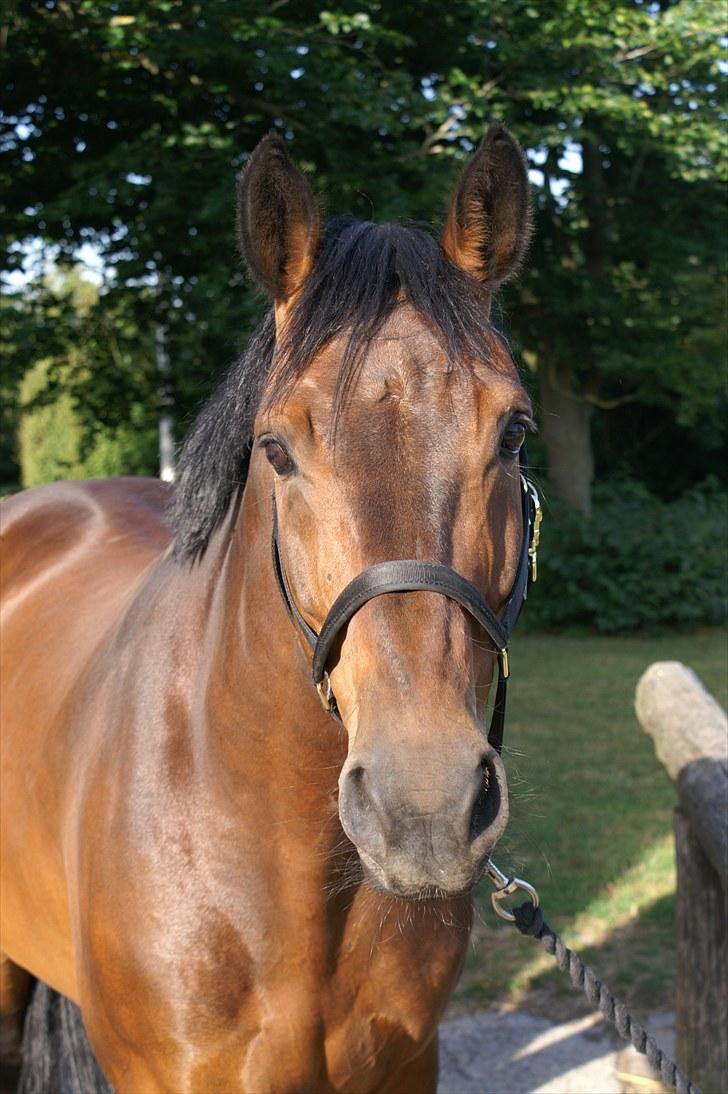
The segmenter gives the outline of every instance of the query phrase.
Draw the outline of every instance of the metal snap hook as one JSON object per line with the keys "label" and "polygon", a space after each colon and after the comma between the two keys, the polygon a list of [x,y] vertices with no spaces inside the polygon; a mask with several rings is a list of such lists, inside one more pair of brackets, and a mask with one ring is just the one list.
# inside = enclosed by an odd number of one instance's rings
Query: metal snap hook
{"label": "metal snap hook", "polygon": [[527,894],[536,909],[539,905],[539,896],[537,891],[531,884],[524,880],[516,877],[510,878],[506,875],[489,859],[486,868],[487,875],[496,888],[491,895],[491,903],[496,914],[501,918],[510,922],[515,922],[515,916],[508,908],[501,906],[501,902],[506,898],[521,889]]}

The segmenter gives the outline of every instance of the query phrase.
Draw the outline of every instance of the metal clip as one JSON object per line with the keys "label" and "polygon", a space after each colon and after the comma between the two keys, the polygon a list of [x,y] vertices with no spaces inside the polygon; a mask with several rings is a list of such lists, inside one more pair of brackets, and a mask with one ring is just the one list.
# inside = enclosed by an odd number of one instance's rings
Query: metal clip
{"label": "metal clip", "polygon": [[530,542],[528,552],[531,569],[531,581],[536,582],[538,574],[537,567],[537,553],[540,540],[540,530],[543,515],[539,495],[534,485],[524,479],[524,486],[530,495],[534,507],[534,511]]}
{"label": "metal clip", "polygon": [[486,873],[497,890],[491,894],[491,903],[496,914],[501,918],[510,922],[515,921],[515,916],[506,908],[501,906],[501,901],[521,889],[525,891],[530,898],[535,908],[539,907],[539,896],[537,890],[527,882],[515,877],[509,878],[499,870],[497,866],[489,859],[486,866]]}
{"label": "metal clip", "polygon": [[324,710],[328,713],[332,712],[334,702],[334,698],[330,680],[328,673],[324,673],[323,679],[315,685]]}
{"label": "metal clip", "polygon": [[506,647],[498,652],[500,663],[501,674],[504,679],[508,679],[510,674],[509,665],[508,649]]}

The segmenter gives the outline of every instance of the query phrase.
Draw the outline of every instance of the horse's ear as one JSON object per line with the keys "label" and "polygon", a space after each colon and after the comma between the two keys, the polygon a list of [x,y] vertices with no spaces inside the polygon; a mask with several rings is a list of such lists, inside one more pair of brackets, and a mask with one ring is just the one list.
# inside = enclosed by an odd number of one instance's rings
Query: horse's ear
{"label": "horse's ear", "polygon": [[524,257],[531,234],[531,210],[527,166],[521,147],[502,125],[496,123],[488,131],[482,143],[456,183],[442,237],[442,247],[452,261],[491,290],[516,273]]}
{"label": "horse's ear", "polygon": [[319,242],[319,212],[316,200],[305,177],[291,162],[281,136],[271,133],[259,142],[238,182],[237,195],[237,227],[240,250],[252,277],[276,302],[283,305],[300,288],[311,269]]}

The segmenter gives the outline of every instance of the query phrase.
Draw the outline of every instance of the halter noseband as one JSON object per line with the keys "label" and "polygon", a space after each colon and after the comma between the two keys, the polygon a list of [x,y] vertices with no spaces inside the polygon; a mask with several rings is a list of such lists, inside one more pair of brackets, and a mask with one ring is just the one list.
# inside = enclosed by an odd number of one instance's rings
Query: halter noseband
{"label": "halter noseband", "polygon": [[508,642],[526,596],[529,583],[537,579],[537,551],[540,534],[541,508],[537,490],[526,478],[527,463],[523,452],[520,461],[522,496],[523,537],[516,576],[511,591],[499,617],[493,612],[477,588],[454,570],[438,563],[414,560],[392,560],[372,565],[355,577],[334,601],[318,634],[307,624],[295,602],[287,578],[280,551],[275,495],[273,501],[272,553],[274,570],[284,604],[291,619],[299,628],[313,653],[312,669],[313,681],[325,710],[337,720],[341,721],[326,665],[331,650],[340,631],[365,603],[377,596],[394,592],[423,591],[439,593],[458,603],[469,612],[492,639],[498,652],[498,683],[488,736],[489,744],[500,753],[502,746],[509,670]]}

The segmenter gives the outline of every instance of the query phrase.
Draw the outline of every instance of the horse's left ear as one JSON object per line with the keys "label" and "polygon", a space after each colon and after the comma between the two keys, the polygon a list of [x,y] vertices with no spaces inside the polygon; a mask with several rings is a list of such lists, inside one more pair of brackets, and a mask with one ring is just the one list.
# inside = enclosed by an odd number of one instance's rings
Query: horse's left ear
{"label": "horse's left ear", "polygon": [[495,123],[489,130],[474,156],[462,173],[453,192],[441,242],[445,252],[452,261],[492,291],[517,272],[525,254],[531,234],[531,210],[527,166],[522,149],[504,126]]}
{"label": "horse's left ear", "polygon": [[237,195],[237,225],[240,250],[254,280],[282,308],[301,286],[311,269],[319,242],[319,213],[316,200],[306,179],[289,159],[284,142],[276,133],[270,133],[259,142],[238,182]]}

